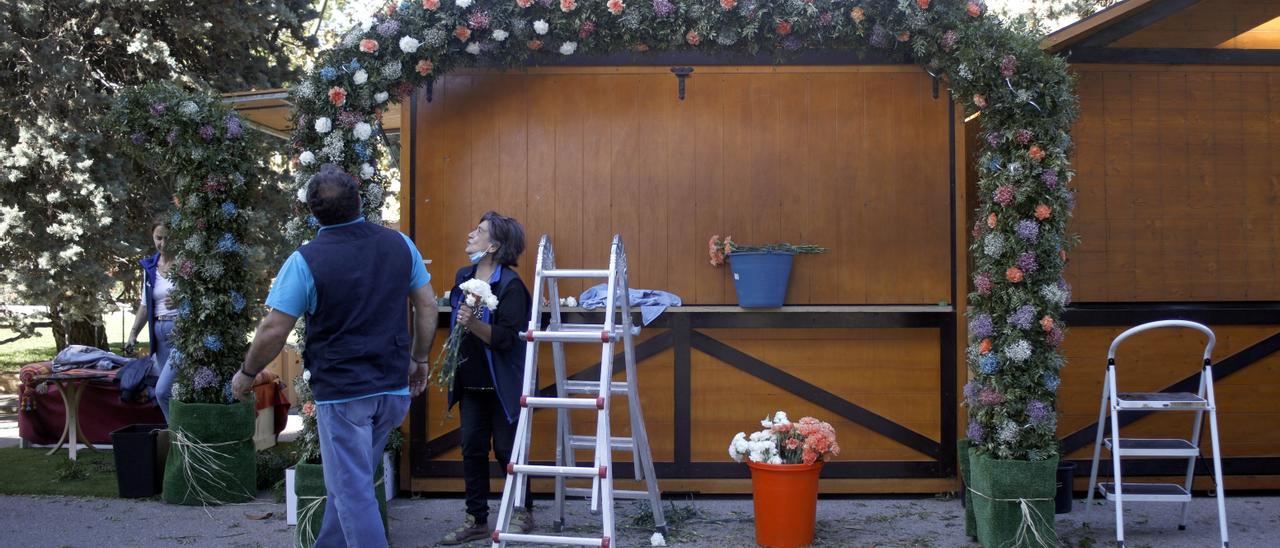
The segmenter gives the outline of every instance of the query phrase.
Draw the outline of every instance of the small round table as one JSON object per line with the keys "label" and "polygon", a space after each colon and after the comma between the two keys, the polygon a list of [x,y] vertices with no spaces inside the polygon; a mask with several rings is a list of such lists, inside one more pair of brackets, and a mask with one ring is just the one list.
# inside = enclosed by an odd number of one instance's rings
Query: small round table
{"label": "small round table", "polygon": [[75,461],[78,443],[77,438],[83,439],[86,447],[92,450],[97,450],[84,434],[77,419],[78,405],[84,389],[90,381],[105,379],[110,377],[108,373],[94,372],[83,373],[57,373],[36,378],[36,382],[50,382],[56,384],[63,400],[65,409],[65,420],[64,429],[58,443],[46,455],[52,455],[67,444],[70,461]]}

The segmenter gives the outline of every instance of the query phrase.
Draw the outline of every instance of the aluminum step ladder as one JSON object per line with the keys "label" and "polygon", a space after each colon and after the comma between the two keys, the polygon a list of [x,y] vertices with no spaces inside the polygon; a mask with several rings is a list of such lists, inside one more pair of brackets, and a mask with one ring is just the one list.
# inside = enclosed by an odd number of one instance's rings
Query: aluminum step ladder
{"label": "aluminum step ladder", "polygon": [[[507,475],[497,522],[492,538],[494,548],[511,543],[529,543],[609,547],[617,539],[614,503],[616,498],[647,499],[658,531],[667,531],[638,393],[634,340],[640,330],[632,321],[625,250],[619,235],[613,237],[607,270],[557,269],[550,237],[544,235],[540,238],[532,297],[533,306],[527,332],[520,334],[527,346],[520,412],[511,462],[507,466]],[[555,478],[556,533],[564,529],[566,496],[589,497],[591,511],[602,516],[602,531],[599,537],[507,533],[514,509],[524,505],[527,478],[533,476]],[[607,279],[608,290],[603,324],[563,324],[557,282],[561,279],[602,279]],[[542,408],[557,410],[555,466],[529,464],[533,411]],[[569,380],[566,369],[564,344],[569,343],[601,344],[600,373],[598,380]],[[636,481],[645,481],[645,491],[614,490],[613,451],[631,451]],[[540,397],[536,383],[539,343],[551,342],[556,382],[556,396]],[[611,434],[610,410],[614,395],[627,397],[632,436],[618,437]],[[595,436],[574,435],[570,419],[570,410],[596,410]],[[613,381],[614,346],[619,343],[623,346],[626,381]],[[579,466],[574,451],[587,449],[593,452],[591,466]],[[541,325],[544,282],[550,309],[550,320],[545,328]],[[566,487],[566,478],[591,479],[591,488]]]}
{"label": "aluminum step ladder", "polygon": [[[1179,502],[1183,506],[1178,530],[1185,530],[1196,463],[1201,455],[1200,439],[1202,423],[1207,415],[1209,425],[1221,544],[1224,548],[1229,547],[1221,466],[1221,458],[1213,383],[1211,356],[1216,337],[1209,328],[1198,323],[1181,320],[1165,320],[1147,323],[1128,329],[1113,340],[1109,350],[1086,506],[1088,512],[1096,488],[1098,493],[1115,504],[1117,546],[1125,547],[1123,508],[1124,502]],[[1115,354],[1121,342],[1141,332],[1167,327],[1190,328],[1204,333],[1208,338],[1204,353],[1198,393],[1155,392],[1151,393],[1118,392]],[[1119,414],[1126,412],[1163,412],[1168,411],[1195,412],[1195,418],[1190,439],[1145,439],[1121,437]],[[1123,482],[1121,470],[1122,457],[1186,458],[1187,466],[1184,485]],[[1113,482],[1097,482],[1101,451],[1105,447],[1111,455]],[[1104,437],[1108,409],[1110,413],[1111,437]]]}

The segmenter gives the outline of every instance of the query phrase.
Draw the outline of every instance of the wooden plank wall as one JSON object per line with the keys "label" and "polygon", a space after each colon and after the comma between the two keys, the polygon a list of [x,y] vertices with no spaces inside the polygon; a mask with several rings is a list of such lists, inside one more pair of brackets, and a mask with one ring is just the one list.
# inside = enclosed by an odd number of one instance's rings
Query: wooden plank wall
{"label": "wooden plank wall", "polygon": [[[706,239],[715,232],[745,243],[782,240],[820,244],[831,248],[829,255],[798,257],[787,304],[932,304],[950,300],[947,100],[931,97],[931,79],[916,67],[700,67],[688,81],[686,100],[676,98],[676,80],[664,67],[546,68],[517,73],[468,72],[446,75],[435,84],[432,103],[420,95],[416,147],[416,240],[432,267],[437,293],[463,263],[464,239],[484,211],[495,208],[524,222],[530,247],[520,273],[529,279],[538,235],[551,233],[560,265],[604,265],[611,233],[623,234],[632,266],[632,287],[665,289],[680,295],[687,304],[730,304],[736,302],[728,269],[707,265]],[[565,291],[575,295],[585,287],[570,282]]]}
{"label": "wooden plank wall", "polygon": [[1280,4],[1272,0],[1203,0],[1165,19],[1116,41],[1112,47],[1159,48],[1280,49]]}
{"label": "wooden plank wall", "polygon": [[1074,128],[1077,204],[1072,228],[1083,240],[1073,254],[1066,277],[1074,284],[1076,301],[1179,301],[1280,300],[1280,161],[1280,71],[1275,68],[1076,65],[1082,114]]}

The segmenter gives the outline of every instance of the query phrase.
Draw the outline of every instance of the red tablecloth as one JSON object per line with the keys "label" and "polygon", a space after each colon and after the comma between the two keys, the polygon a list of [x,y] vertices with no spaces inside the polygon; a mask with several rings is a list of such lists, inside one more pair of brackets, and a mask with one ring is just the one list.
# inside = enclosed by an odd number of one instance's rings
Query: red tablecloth
{"label": "red tablecloth", "polygon": [[[119,387],[113,381],[115,370],[108,379],[89,381],[82,394],[77,418],[86,437],[93,443],[110,444],[110,432],[132,424],[165,424],[164,416],[154,400],[144,404],[121,402]],[[47,384],[47,393],[39,393],[34,386],[24,382],[19,388],[21,405],[18,418],[20,438],[32,444],[55,444],[60,437],[65,423],[65,407],[56,385],[52,383]],[[273,406],[276,435],[286,426],[290,404],[285,396],[282,384],[275,375],[265,371],[258,377],[255,389],[258,410]],[[21,378],[26,381],[47,368],[48,362],[25,366]]]}

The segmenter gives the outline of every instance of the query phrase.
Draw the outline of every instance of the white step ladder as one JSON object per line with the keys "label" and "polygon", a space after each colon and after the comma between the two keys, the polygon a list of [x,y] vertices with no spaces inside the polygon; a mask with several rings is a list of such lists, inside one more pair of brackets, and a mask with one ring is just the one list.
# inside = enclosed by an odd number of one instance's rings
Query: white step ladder
{"label": "white step ladder", "polygon": [[[1127,501],[1140,502],[1179,502],[1183,505],[1179,529],[1185,531],[1196,462],[1201,455],[1200,443],[1202,422],[1207,411],[1209,425],[1221,544],[1224,548],[1229,546],[1227,529],[1211,357],[1216,338],[1209,328],[1198,323],[1181,320],[1165,320],[1147,323],[1128,329],[1113,340],[1109,350],[1086,506],[1086,512],[1091,504],[1095,489],[1108,500],[1115,502],[1117,546],[1124,547],[1123,503]],[[1144,393],[1118,392],[1115,357],[1118,346],[1126,339],[1141,332],[1166,327],[1194,328],[1208,336],[1204,354],[1198,393],[1172,393],[1166,392]],[[1190,439],[1141,439],[1120,437],[1119,413],[1136,412],[1193,411],[1195,418]],[[1184,484],[1129,483],[1122,480],[1121,457],[1187,458],[1187,470]],[[1104,447],[1111,453],[1113,481],[1099,484],[1097,480],[1101,451]],[[1110,412],[1111,437],[1103,439],[1108,408]]]}
{"label": "white step ladder", "polygon": [[[620,236],[613,236],[608,270],[557,269],[549,236],[543,235],[540,241],[532,297],[533,306],[527,331],[520,336],[527,344],[520,414],[497,523],[492,538],[495,548],[511,543],[530,543],[608,547],[616,541],[614,498],[647,499],[658,531],[667,532],[639,399],[633,338],[640,333],[632,321],[625,251]],[[524,505],[526,480],[530,475],[555,477],[556,532],[565,526],[565,496],[589,497],[591,511],[602,515],[602,532],[600,537],[585,537],[507,533],[514,508]],[[567,324],[562,322],[557,279],[608,279],[604,324]],[[554,466],[529,464],[533,410],[541,408],[557,409],[556,462]],[[598,380],[568,380],[565,363],[564,343],[601,344],[600,375]],[[612,451],[631,451],[636,480],[646,482],[646,491],[623,491],[613,489]],[[538,348],[540,342],[551,342],[556,380],[556,397],[539,397],[536,383]],[[612,437],[609,412],[614,395],[627,397],[632,437]],[[570,410],[596,410],[595,436],[574,435],[570,421]],[[615,343],[623,344],[626,381],[612,381]],[[545,329],[541,326],[541,303],[544,281],[550,306],[550,320]],[[593,450],[592,466],[578,466],[574,450]],[[565,478],[591,478],[592,488],[566,488]]]}

